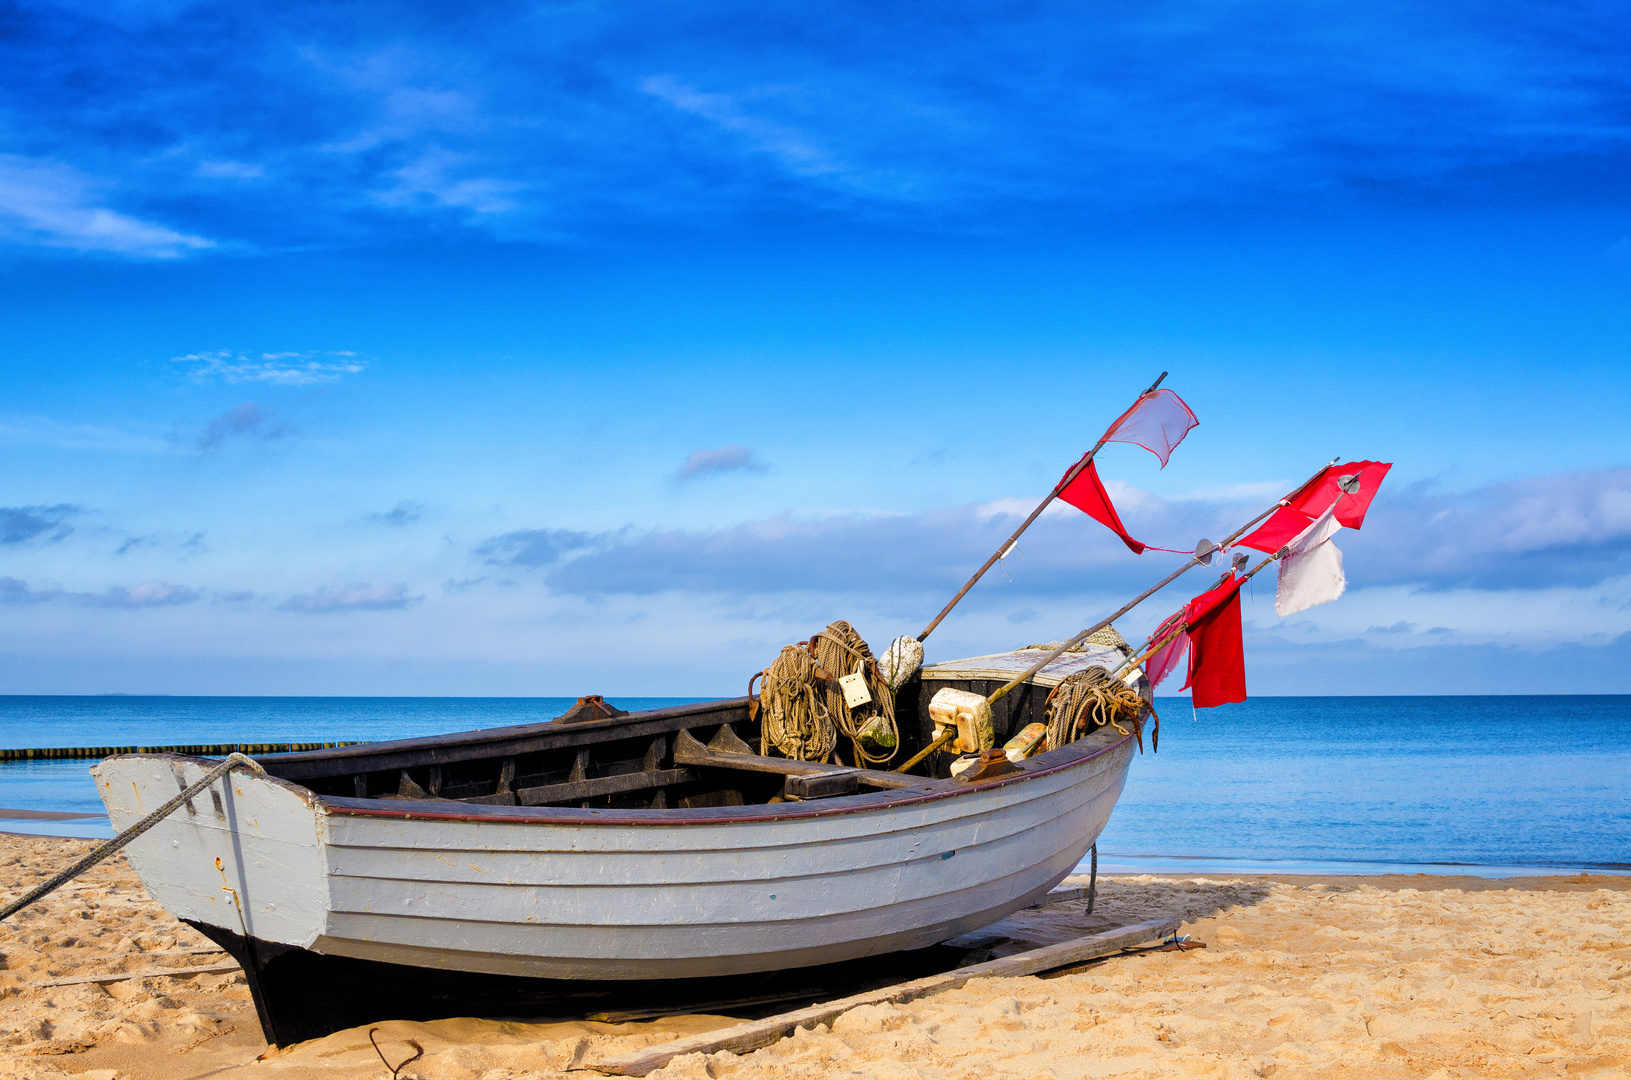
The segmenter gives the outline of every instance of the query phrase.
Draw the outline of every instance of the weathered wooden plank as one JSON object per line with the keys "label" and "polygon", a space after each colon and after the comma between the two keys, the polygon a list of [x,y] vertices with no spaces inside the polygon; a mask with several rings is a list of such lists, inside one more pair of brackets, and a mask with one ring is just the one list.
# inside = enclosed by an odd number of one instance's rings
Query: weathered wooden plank
{"label": "weathered wooden plank", "polygon": [[516,793],[521,805],[530,806],[592,798],[689,782],[701,779],[702,774],[694,770],[681,768],[648,772],[635,772],[520,789]]}
{"label": "weathered wooden plank", "polygon": [[171,977],[234,972],[242,970],[237,963],[228,962],[188,967],[166,968],[120,973],[86,974],[43,980],[33,985],[44,987],[53,987],[97,983],[102,984],[149,977]]}
{"label": "weathered wooden plank", "polygon": [[1055,888],[1045,895],[1043,899],[1029,907],[1036,908],[1070,901],[1086,899],[1089,891],[1088,886],[1071,886]]}
{"label": "weathered wooden plank", "polygon": [[1174,933],[1180,925],[1180,920],[1151,920],[1015,955],[739,1025],[730,1028],[674,1040],[625,1055],[584,1064],[579,1068],[614,1075],[643,1077],[685,1054],[726,1051],[741,1054],[770,1045],[798,1029],[830,1023],[843,1013],[863,1005],[887,1002],[902,1003],[955,989],[976,978],[1029,975],[1103,956]]}
{"label": "weathered wooden plank", "polygon": [[794,776],[813,776],[823,774],[852,774],[859,784],[866,787],[894,789],[918,786],[932,781],[925,778],[874,770],[861,769],[821,762],[808,762],[743,753],[719,752],[704,746],[686,731],[681,731],[675,738],[673,757],[676,764],[703,766]]}

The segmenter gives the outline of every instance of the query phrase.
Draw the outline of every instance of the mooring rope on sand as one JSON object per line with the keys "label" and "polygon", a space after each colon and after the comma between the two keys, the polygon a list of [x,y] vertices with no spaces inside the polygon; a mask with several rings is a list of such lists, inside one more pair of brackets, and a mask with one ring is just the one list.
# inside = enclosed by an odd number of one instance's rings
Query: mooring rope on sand
{"label": "mooring rope on sand", "polygon": [[266,773],[259,764],[242,754],[234,753],[206,773],[204,777],[125,831],[99,846],[83,858],[32,890],[0,911],[0,922],[29,906],[120,850],[236,766],[242,766],[262,775]]}

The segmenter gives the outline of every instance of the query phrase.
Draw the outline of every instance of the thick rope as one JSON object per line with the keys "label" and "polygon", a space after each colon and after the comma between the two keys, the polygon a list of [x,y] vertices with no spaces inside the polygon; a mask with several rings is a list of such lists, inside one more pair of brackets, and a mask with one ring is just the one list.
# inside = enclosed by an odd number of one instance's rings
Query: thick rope
{"label": "thick rope", "polygon": [[826,711],[824,699],[817,691],[817,662],[810,652],[799,645],[788,645],[765,672],[761,689],[761,753],[773,746],[790,759],[802,761],[825,761],[836,744],[836,730]]}
{"label": "thick rope", "polygon": [[234,753],[206,773],[204,777],[124,832],[101,845],[80,860],[12,903],[0,912],[0,922],[37,901],[117,852],[150,829],[188,800],[201,792],[217,779],[237,766],[243,766],[263,775],[265,770],[256,762],[242,754]]}
{"label": "thick rope", "polygon": [[[1129,651],[1128,643],[1113,626],[1106,626],[1089,635],[1066,651],[1072,653],[1081,653],[1086,651],[1089,644],[1102,645]],[[1023,647],[1027,650],[1042,650],[1051,651],[1058,648],[1065,643],[1057,640],[1052,642],[1031,644]]]}
{"label": "thick rope", "polygon": [[1114,725],[1122,735],[1132,734],[1121,722],[1136,722],[1146,703],[1136,690],[1113,678],[1105,668],[1095,665],[1066,677],[1050,692],[1045,707],[1048,729],[1047,749],[1057,749],[1105,725]]}
{"label": "thick rope", "polygon": [[[818,692],[824,694],[827,714],[841,733],[850,740],[854,755],[853,762],[857,767],[886,763],[895,757],[899,749],[899,734],[895,719],[893,694],[867,644],[847,621],[838,620],[811,639],[811,649],[817,662],[834,680],[823,685]],[[846,703],[843,691],[836,678],[862,671],[872,701],[852,710]],[[887,727],[893,744],[886,753],[875,753],[858,737],[862,729],[879,716]]]}

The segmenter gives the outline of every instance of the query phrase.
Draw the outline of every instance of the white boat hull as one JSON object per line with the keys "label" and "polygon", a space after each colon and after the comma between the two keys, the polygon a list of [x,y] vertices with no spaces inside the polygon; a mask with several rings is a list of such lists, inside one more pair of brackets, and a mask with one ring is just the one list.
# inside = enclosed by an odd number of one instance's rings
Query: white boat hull
{"label": "white boat hull", "polygon": [[[556,810],[547,815],[442,815],[419,813],[422,802],[375,814],[346,809],[288,782],[237,771],[128,846],[129,856],[153,898],[182,919],[260,943],[410,967],[554,979],[645,979],[727,975],[827,963],[934,944],[983,925],[1033,902],[1074,870],[1101,832],[1124,785],[1133,741],[1102,732],[1031,762],[1019,777],[925,797],[871,796],[855,809],[769,815],[760,807],[731,808],[676,825],[671,811]],[[115,828],[123,830],[202,775],[206,764],[163,754],[110,758],[93,770]]]}

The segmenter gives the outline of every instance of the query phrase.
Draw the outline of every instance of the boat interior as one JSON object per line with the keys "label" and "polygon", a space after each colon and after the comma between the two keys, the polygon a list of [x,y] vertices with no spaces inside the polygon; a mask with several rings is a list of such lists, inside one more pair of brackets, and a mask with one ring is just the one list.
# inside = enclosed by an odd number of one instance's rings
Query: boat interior
{"label": "boat interior", "polygon": [[[898,689],[894,700],[899,742],[888,763],[857,768],[852,744],[842,737],[827,761],[801,761],[783,757],[762,743],[757,701],[746,697],[625,714],[597,697],[583,698],[569,713],[547,723],[259,757],[267,772],[331,799],[404,800],[513,806],[624,809],[682,809],[796,802],[928,785],[950,778],[957,751],[934,750],[905,772],[894,771],[933,743],[937,729],[927,707],[934,694],[945,687],[987,695],[1046,653],[1035,648],[928,668]],[[1045,723],[1048,693],[1068,672],[1126,656],[1118,650],[1103,655],[1076,653],[1051,666],[991,706],[996,746],[1031,723]]]}

